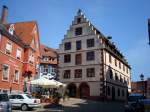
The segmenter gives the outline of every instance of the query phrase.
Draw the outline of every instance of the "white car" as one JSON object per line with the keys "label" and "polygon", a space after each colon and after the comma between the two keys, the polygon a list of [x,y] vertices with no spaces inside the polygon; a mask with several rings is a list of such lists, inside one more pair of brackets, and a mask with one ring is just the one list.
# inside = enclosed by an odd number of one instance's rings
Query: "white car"
{"label": "white car", "polygon": [[40,107],[40,99],[36,99],[31,96],[27,94],[12,94],[14,95],[9,95],[10,102],[12,103],[12,107],[20,107],[22,111],[25,111],[29,109],[30,108]]}

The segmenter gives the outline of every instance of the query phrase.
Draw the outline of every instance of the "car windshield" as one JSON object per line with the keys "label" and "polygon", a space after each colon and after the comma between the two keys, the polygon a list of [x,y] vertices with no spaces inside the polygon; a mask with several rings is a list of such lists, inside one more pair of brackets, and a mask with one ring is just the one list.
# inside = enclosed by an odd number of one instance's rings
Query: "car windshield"
{"label": "car windshield", "polygon": [[25,95],[30,99],[34,98],[30,95]]}
{"label": "car windshield", "polygon": [[8,95],[6,94],[0,94],[0,101],[9,101]]}

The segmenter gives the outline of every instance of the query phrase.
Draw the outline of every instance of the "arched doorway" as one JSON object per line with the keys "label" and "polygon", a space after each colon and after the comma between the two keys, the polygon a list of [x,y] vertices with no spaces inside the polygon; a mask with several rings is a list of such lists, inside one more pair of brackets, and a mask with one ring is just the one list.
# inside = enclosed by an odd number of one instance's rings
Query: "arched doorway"
{"label": "arched doorway", "polygon": [[75,84],[71,83],[67,86],[67,91],[69,96],[72,97],[76,97],[76,91],[77,89]]}
{"label": "arched doorway", "polygon": [[90,95],[90,90],[89,85],[85,82],[83,83],[81,83],[79,87],[80,94],[80,98],[86,98],[87,99]]}

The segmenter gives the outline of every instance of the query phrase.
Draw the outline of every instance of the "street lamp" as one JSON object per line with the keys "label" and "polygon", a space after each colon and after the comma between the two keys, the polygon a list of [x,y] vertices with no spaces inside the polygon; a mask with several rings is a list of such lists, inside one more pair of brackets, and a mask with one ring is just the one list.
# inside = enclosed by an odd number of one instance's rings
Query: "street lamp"
{"label": "street lamp", "polygon": [[141,73],[140,78],[142,82],[142,87],[143,97],[144,95],[144,88],[145,90],[144,84],[145,86],[144,81],[144,75],[142,74]]}

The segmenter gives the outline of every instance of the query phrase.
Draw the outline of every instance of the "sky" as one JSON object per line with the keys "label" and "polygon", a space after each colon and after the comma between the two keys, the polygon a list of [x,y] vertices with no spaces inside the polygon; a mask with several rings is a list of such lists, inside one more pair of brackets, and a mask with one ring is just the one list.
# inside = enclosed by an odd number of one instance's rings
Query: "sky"
{"label": "sky", "polygon": [[126,58],[131,66],[132,77],[132,81],[140,80],[139,76],[142,72],[146,80],[150,75],[150,47],[148,44],[148,30],[147,19],[150,18],[150,0],[0,0],[0,8],[1,10],[3,5],[6,5],[9,9],[7,21],[10,23],[25,21],[29,21],[36,20],[39,28],[40,38],[41,43],[53,48],[59,48],[60,43],[70,26],[79,8],[83,11],[85,15],[97,28],[99,30],[106,36],[112,36],[112,40],[123,54]]}

